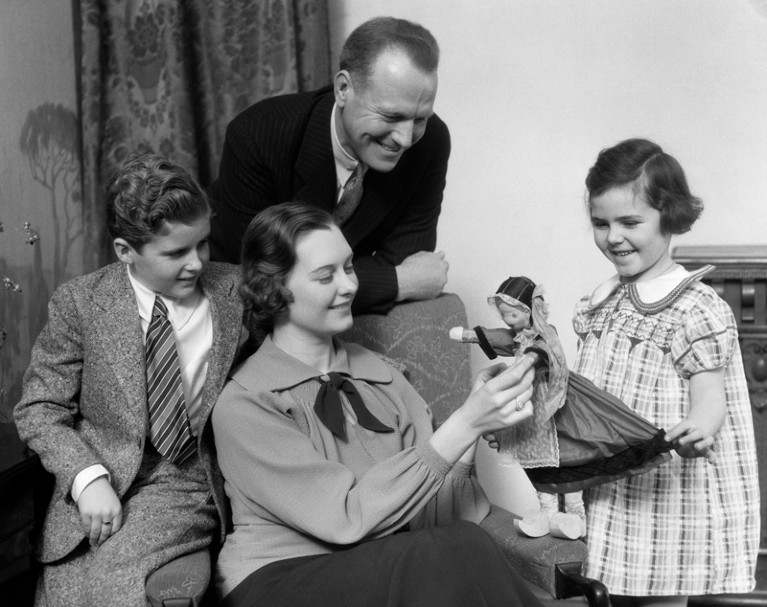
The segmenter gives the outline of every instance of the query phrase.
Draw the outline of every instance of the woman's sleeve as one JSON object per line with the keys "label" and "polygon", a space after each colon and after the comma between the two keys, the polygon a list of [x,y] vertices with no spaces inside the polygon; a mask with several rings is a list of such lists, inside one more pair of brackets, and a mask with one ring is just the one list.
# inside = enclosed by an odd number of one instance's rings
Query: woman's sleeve
{"label": "woman's sleeve", "polygon": [[729,361],[734,351],[738,346],[738,336],[736,323],[732,312],[727,303],[713,293],[710,298],[702,301],[689,311],[682,326],[674,335],[671,346],[671,352],[677,372],[683,377],[688,378],[695,373],[724,367]]}
{"label": "woman's sleeve", "polygon": [[413,445],[375,465],[359,479],[343,464],[329,460],[316,449],[309,437],[300,430],[289,413],[290,404],[276,394],[269,392],[252,393],[230,380],[211,414],[219,463],[226,479],[231,498],[242,506],[263,513],[291,527],[324,541],[339,544],[350,544],[364,539],[384,536],[405,525],[437,494],[452,466],[437,454],[427,442],[418,440],[417,433],[411,431]]}
{"label": "woman's sleeve", "polygon": [[490,503],[478,480],[474,466],[458,462],[448,475],[438,493],[410,523],[411,529],[445,524],[458,520],[465,520],[479,524],[488,514],[490,510]]}
{"label": "woman's sleeve", "polygon": [[[459,461],[453,466],[436,494],[410,522],[410,527],[414,529],[429,526],[445,524],[457,520],[464,520],[480,523],[490,511],[490,503],[478,480],[474,464],[466,464]],[[411,405],[408,409],[413,419],[412,427],[420,429],[414,444],[424,443],[432,433],[423,431],[423,425],[425,421],[431,422],[431,418],[419,419],[428,408],[426,404],[414,388],[400,375],[395,373],[395,384],[401,384],[396,387],[403,395],[404,400]],[[405,432],[404,437],[408,441],[409,434]]]}

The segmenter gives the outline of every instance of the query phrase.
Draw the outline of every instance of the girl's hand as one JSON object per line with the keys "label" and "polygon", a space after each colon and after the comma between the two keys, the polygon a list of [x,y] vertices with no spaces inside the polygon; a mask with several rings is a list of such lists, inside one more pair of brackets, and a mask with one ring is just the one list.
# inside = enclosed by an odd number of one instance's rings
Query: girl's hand
{"label": "girl's hand", "polygon": [[92,546],[101,544],[114,534],[118,532],[122,524],[122,509],[120,501],[111,485],[105,476],[96,479],[86,486],[81,493],[77,502],[84,534],[88,537]]}
{"label": "girl's hand", "polygon": [[696,457],[706,457],[711,462],[715,462],[715,454],[712,448],[714,441],[714,436],[724,422],[726,415],[726,395],[724,386],[725,368],[718,368],[712,370],[697,372],[690,377],[690,410],[686,419],[678,424],[667,433],[666,440],[673,443],[676,450],[680,456],[689,458]]}
{"label": "girl's hand", "polygon": [[712,448],[714,441],[714,437],[707,434],[690,420],[686,418],[669,431],[665,437],[666,441],[673,443],[676,452],[682,457],[689,458],[704,457],[708,459],[711,463],[715,462],[716,456]]}

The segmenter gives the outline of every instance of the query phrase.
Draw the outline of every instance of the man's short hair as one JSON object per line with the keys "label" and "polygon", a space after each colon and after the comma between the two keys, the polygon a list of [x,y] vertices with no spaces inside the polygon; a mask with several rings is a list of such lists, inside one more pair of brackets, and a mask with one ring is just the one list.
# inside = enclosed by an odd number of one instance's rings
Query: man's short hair
{"label": "man's short hair", "polygon": [[390,17],[378,17],[367,21],[356,28],[347,38],[340,55],[340,69],[348,71],[354,80],[364,85],[372,72],[375,62],[384,51],[391,49],[397,49],[405,52],[414,65],[420,70],[426,73],[432,73],[437,70],[439,59],[439,47],[433,35],[421,25],[402,19]]}
{"label": "man's short hair", "polygon": [[182,168],[162,156],[154,154],[144,154],[130,157],[123,166],[113,174],[107,187],[107,228],[112,239],[122,238],[135,248],[139,248],[151,240],[163,227],[165,223],[173,221],[188,224],[212,211],[208,197],[196,181]]}

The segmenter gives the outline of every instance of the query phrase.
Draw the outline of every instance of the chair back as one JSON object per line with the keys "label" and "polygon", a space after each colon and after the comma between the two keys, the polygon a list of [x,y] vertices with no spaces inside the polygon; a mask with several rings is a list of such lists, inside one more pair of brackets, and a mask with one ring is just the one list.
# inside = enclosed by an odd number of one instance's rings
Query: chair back
{"label": "chair back", "polygon": [[433,300],[406,302],[395,306],[388,315],[371,314],[355,316],[354,327],[340,336],[342,340],[362,345],[403,365],[406,377],[431,408],[437,426],[465,402],[471,388],[470,347],[450,340],[449,331],[452,326],[467,326],[467,316],[464,304],[457,295],[446,293]]}

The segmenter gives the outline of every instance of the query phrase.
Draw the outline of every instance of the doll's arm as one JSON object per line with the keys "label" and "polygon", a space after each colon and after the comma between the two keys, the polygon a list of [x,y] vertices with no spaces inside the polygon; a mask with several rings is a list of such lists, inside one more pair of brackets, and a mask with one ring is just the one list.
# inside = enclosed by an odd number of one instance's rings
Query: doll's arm
{"label": "doll's arm", "polygon": [[508,329],[488,329],[478,326],[473,329],[468,329],[461,327],[453,327],[449,333],[450,339],[464,343],[475,343],[479,344],[483,351],[491,360],[496,358],[498,355],[505,356],[515,356],[518,343],[514,341],[514,333]]}
{"label": "doll's arm", "polygon": [[549,364],[549,355],[543,348],[533,345],[525,349],[524,354],[533,357],[535,369],[537,370],[543,369],[548,370]]}

